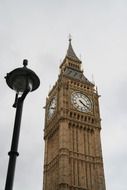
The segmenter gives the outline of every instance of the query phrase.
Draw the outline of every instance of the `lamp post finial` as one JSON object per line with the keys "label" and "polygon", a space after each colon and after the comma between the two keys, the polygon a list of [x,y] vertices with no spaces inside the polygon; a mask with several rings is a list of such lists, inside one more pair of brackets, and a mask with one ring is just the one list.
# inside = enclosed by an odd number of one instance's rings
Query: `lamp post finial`
{"label": "lamp post finial", "polygon": [[24,59],[23,62],[24,67],[26,67],[28,64],[28,60],[26,59]]}

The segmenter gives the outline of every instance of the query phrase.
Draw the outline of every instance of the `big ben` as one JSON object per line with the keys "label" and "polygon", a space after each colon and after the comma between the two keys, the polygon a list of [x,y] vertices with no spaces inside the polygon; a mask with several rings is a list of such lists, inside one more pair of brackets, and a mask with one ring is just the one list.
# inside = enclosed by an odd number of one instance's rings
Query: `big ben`
{"label": "big ben", "polygon": [[87,79],[81,68],[82,62],[76,55],[72,47],[71,40],[69,38],[69,45],[64,59],[60,67],[60,73],[57,80],[55,84],[50,91],[46,99],[45,114],[45,123],[44,134],[45,146],[44,165],[44,169],[43,190],[106,190],[105,185],[103,162],[101,144],[100,134],[101,128],[101,121],[99,107],[99,96],[94,84]]}

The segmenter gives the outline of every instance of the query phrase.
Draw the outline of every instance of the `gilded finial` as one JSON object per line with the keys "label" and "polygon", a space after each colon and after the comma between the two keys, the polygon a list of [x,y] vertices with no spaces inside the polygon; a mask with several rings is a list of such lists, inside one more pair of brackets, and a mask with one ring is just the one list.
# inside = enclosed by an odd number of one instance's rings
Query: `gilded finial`
{"label": "gilded finial", "polygon": [[69,34],[69,41],[70,43],[72,39],[72,35],[70,34]]}

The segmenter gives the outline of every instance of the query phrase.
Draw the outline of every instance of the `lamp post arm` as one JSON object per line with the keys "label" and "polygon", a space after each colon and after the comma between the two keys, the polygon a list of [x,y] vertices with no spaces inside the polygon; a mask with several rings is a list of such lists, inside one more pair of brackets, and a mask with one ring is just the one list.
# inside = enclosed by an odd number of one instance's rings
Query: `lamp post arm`
{"label": "lamp post arm", "polygon": [[29,87],[28,90],[27,88],[19,99],[21,99],[19,100],[23,102],[25,98],[30,91]]}
{"label": "lamp post arm", "polygon": [[14,109],[15,108],[17,107],[17,103],[18,101],[22,101],[23,102],[26,96],[30,91],[28,88],[27,90],[25,90],[21,97],[18,98],[18,93],[16,93],[15,97],[15,101],[13,105]]}

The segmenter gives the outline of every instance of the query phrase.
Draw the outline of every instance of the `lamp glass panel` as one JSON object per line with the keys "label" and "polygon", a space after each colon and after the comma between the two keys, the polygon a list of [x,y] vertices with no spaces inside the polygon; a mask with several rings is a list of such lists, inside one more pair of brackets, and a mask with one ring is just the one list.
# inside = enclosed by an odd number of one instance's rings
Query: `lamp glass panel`
{"label": "lamp glass panel", "polygon": [[32,88],[32,81],[28,78],[25,76],[21,76],[23,75],[16,77],[14,81],[13,82],[13,88],[15,91],[20,93],[21,91],[21,93],[25,91],[26,89],[30,89],[31,92]]}

